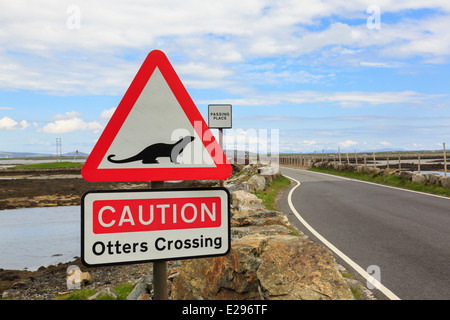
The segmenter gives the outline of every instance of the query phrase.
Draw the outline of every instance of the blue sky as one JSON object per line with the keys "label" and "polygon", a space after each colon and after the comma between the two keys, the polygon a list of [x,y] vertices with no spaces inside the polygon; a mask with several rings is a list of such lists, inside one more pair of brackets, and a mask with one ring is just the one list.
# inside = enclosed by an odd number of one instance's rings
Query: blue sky
{"label": "blue sky", "polygon": [[63,153],[77,150],[89,153],[148,53],[156,48],[165,52],[200,111],[205,117],[209,103],[229,103],[233,105],[233,129],[224,131],[231,138],[225,141],[242,141],[252,132],[278,130],[280,152],[302,153],[326,150],[361,151],[385,149],[400,150],[429,150],[442,149],[442,142],[450,143],[450,2],[446,0],[412,1],[317,0],[289,1],[126,1],[0,1],[0,151],[56,153],[56,138],[61,138]]}

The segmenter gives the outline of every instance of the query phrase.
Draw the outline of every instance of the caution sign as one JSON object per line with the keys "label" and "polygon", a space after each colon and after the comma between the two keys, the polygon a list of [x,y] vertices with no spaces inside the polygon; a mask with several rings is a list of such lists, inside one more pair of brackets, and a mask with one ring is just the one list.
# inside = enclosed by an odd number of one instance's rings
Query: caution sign
{"label": "caution sign", "polygon": [[203,188],[199,189],[126,190],[90,191],[84,194],[82,198],[82,217],[81,257],[84,264],[90,266],[145,262],[160,260],[173,260],[198,257],[218,256],[227,254],[230,249],[229,196],[228,190],[224,188]]}
{"label": "caution sign", "polygon": [[81,172],[84,179],[91,182],[114,181],[157,181],[180,180],[211,180],[228,178],[232,172],[232,167],[166,56],[163,52],[156,50],[149,53],[86,161]]}

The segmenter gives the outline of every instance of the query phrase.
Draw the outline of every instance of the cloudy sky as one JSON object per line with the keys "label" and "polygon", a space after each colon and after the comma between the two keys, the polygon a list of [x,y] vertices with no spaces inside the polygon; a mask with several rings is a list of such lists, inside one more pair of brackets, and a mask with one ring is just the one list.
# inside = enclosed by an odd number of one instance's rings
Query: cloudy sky
{"label": "cloudy sky", "polygon": [[279,136],[279,147],[281,152],[308,152],[338,149],[352,151],[388,149],[397,150],[442,149],[442,142],[450,143],[450,0],[291,0],[265,1],[251,0],[207,1],[179,0],[149,1],[13,0],[0,0],[0,151],[56,153],[56,139],[61,137],[63,153],[77,150],[89,153],[148,53],[156,48],[165,52],[195,103],[206,119],[207,105],[213,103],[229,103],[233,105],[233,129],[224,131],[228,136],[240,139],[251,133]]}

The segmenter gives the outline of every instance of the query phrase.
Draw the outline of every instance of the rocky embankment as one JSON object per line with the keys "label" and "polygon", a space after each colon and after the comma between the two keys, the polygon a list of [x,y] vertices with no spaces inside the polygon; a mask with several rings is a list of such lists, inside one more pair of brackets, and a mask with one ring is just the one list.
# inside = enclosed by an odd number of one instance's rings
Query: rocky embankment
{"label": "rocky embankment", "polygon": [[[280,212],[268,210],[252,192],[264,190],[280,173],[272,168],[253,166],[247,166],[237,177],[227,180],[225,186],[231,191],[231,251],[227,256],[209,258],[182,260],[169,268],[169,298],[184,300],[218,299],[223,300],[231,299],[292,300],[354,300],[350,287],[357,288],[363,299],[373,299],[371,293],[355,280],[344,278],[341,273],[342,267],[337,265],[330,251],[324,247],[310,240],[290,223],[286,215]],[[135,299],[151,297],[151,279],[143,278],[129,297]]]}
{"label": "rocky embankment", "polygon": [[[268,210],[253,193],[258,190],[264,190],[280,172],[271,168],[250,165],[224,182],[231,194],[231,249],[228,255],[219,257],[173,261],[168,262],[168,299],[210,299],[258,299],[315,300],[319,299],[342,300],[354,300],[350,287],[357,288],[362,295],[362,299],[374,299],[370,292],[355,280],[344,278],[341,273],[342,269],[336,262],[328,249],[312,241],[290,223],[286,215],[280,212]],[[66,275],[68,265],[78,265],[82,271],[87,273],[83,278],[82,288],[95,289],[107,295],[116,296],[112,287],[120,283],[132,282],[135,287],[126,299],[133,300],[152,299],[153,289],[152,263],[121,266],[86,268],[78,260],[71,263],[42,269],[35,273],[26,272],[19,277],[4,270],[3,277],[11,277],[11,286],[3,288],[3,298],[18,299],[52,299],[67,292]]]}

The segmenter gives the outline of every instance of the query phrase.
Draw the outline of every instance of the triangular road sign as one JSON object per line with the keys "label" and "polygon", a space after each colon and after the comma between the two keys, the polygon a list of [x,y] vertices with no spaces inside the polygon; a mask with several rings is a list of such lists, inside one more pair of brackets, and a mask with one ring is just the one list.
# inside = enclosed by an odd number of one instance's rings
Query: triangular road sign
{"label": "triangular road sign", "polygon": [[141,67],[104,130],[82,169],[82,175],[85,180],[93,182],[108,181],[156,181],[179,180],[204,180],[225,179],[230,176],[232,169],[230,164],[166,56],[163,52],[156,50],[149,53]]}

